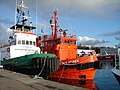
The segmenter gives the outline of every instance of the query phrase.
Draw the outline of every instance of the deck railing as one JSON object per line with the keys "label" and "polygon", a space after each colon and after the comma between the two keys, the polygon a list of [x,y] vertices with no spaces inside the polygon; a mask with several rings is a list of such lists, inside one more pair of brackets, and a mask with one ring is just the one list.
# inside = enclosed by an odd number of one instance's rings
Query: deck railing
{"label": "deck railing", "polygon": [[[43,35],[42,34],[41,39],[45,40],[49,40],[54,38],[53,37],[52,35]],[[65,37],[67,38],[76,38],[76,35],[68,35],[66,36]],[[65,36],[62,36],[58,35],[57,38],[61,38],[59,37],[64,38],[64,37]]]}

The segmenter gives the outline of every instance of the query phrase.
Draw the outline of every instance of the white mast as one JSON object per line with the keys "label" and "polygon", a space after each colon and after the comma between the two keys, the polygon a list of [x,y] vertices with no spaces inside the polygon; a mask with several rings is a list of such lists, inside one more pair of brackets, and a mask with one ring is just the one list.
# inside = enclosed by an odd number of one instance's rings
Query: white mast
{"label": "white mast", "polygon": [[[16,18],[17,14],[16,16],[17,4],[17,0],[16,0],[15,11],[15,26],[16,24]],[[15,29],[16,31],[16,26]]]}

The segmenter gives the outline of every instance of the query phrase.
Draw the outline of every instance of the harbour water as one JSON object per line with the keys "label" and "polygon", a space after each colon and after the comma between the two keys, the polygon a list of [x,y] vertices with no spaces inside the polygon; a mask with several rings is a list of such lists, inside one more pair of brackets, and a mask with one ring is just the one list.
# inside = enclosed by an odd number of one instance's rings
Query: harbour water
{"label": "harbour water", "polygon": [[98,69],[95,76],[94,82],[96,85],[98,89],[99,90],[120,90],[120,86],[115,77],[112,73],[111,70],[114,68],[111,66],[107,65],[102,69]]}

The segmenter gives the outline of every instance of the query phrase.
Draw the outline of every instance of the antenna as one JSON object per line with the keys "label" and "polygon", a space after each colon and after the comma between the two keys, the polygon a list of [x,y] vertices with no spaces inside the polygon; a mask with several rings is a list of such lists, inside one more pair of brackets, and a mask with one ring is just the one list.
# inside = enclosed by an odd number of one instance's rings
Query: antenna
{"label": "antenna", "polygon": [[13,33],[12,33],[14,37],[14,31],[17,31],[16,30],[16,18],[17,14],[16,16],[17,4],[17,0],[14,2],[16,3],[15,6],[15,30],[13,28]]}
{"label": "antenna", "polygon": [[[25,23],[30,17],[29,17],[30,15],[29,15],[29,8],[24,5],[24,1],[23,0],[21,1],[21,4],[17,5],[17,24],[22,23],[24,25]],[[28,12],[28,13],[27,12]],[[27,14],[26,13],[27,13]]]}
{"label": "antenna", "polygon": [[37,35],[37,0],[36,1],[36,30],[35,34]]}
{"label": "antenna", "polygon": [[[17,4],[17,0],[16,0],[15,9],[15,26],[16,24],[16,18],[17,14],[16,16]],[[15,29],[16,31],[16,26]]]}

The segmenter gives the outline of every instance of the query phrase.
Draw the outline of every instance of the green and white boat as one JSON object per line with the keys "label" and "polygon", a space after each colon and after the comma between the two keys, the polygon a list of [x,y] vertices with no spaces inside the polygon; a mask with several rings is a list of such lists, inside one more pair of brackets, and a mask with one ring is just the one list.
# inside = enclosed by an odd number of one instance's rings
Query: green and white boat
{"label": "green and white boat", "polygon": [[32,32],[32,31],[37,28],[32,26],[32,22],[31,21],[28,26],[27,23],[29,22],[27,22],[30,17],[29,12],[29,8],[25,6],[23,0],[22,1],[20,5],[17,5],[17,12],[16,25],[15,25],[10,28],[11,29],[13,30],[13,34],[9,37],[9,45],[0,48],[0,51],[2,63],[4,69],[15,70],[21,72],[26,72],[30,74],[38,74],[39,72],[39,75],[46,78],[50,73],[56,71],[59,67],[59,61],[57,57],[53,54],[42,53],[39,47],[36,46],[36,41],[37,35]]}

